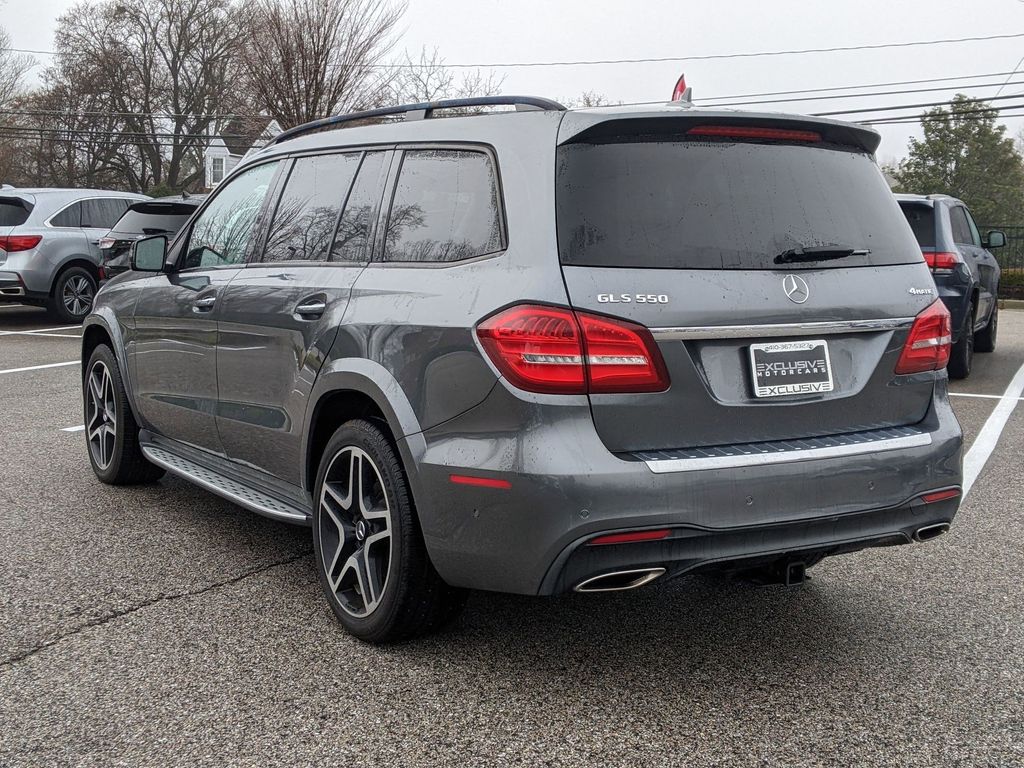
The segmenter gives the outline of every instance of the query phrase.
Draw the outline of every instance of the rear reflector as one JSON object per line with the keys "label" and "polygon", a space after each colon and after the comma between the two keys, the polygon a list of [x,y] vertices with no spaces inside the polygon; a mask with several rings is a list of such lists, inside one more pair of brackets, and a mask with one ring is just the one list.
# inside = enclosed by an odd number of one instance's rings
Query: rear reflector
{"label": "rear reflector", "polygon": [[920,498],[927,503],[933,503],[953,498],[960,496],[960,489],[946,489],[948,490],[939,491],[923,494]]}
{"label": "rear reflector", "polygon": [[12,235],[10,236],[0,236],[0,249],[10,253],[28,250],[35,248],[41,241],[42,237],[37,235]]}
{"label": "rear reflector", "polygon": [[819,142],[823,139],[819,133],[811,131],[748,126],[720,125],[706,125],[692,128],[687,131],[687,136],[702,136],[744,139],[768,139],[784,141]]}
{"label": "rear reflector", "polygon": [[587,544],[594,546],[660,540],[667,538],[670,534],[670,529],[660,529],[658,530],[649,530],[615,534],[603,535],[590,540]]}
{"label": "rear reflector", "polygon": [[482,487],[486,487],[500,489],[511,489],[511,482],[503,479],[451,474],[449,479],[451,483]]}
{"label": "rear reflector", "polygon": [[665,391],[669,383],[667,371],[654,339],[646,328],[623,320],[574,311],[567,308],[530,305],[521,305],[507,309],[481,322],[476,330],[484,350],[503,376],[516,386],[527,391],[557,394],[584,394]]}
{"label": "rear reflector", "polygon": [[958,253],[950,252],[923,252],[924,259],[929,267],[934,272],[948,272],[953,270],[963,261]]}
{"label": "rear reflector", "polygon": [[950,314],[941,300],[936,300],[917,316],[910,331],[895,369],[895,374],[908,374],[941,369],[945,367],[949,360],[951,348],[951,321]]}

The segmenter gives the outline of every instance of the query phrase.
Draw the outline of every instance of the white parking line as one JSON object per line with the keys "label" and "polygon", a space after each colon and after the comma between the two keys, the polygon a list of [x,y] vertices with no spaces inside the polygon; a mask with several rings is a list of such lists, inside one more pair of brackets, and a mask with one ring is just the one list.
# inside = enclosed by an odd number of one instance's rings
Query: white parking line
{"label": "white parking line", "polygon": [[61,431],[68,432],[79,432],[85,430],[85,425],[79,425],[77,426],[68,427],[64,428],[61,428]]}
{"label": "white parking line", "polygon": [[1024,365],[1022,365],[1013,378],[965,456],[963,463],[963,494],[965,498],[984,467],[994,449],[1009,418],[1024,393]]}
{"label": "white parking line", "polygon": [[33,337],[51,337],[68,338],[81,339],[81,335],[71,334],[52,333],[37,331],[12,331],[1,334],[6,336],[13,335],[26,336]]}
{"label": "white parking line", "polygon": [[9,369],[4,370],[0,370],[0,374],[5,374],[30,371],[69,366],[79,364],[81,360],[72,361],[48,364]]}
{"label": "white parking line", "polygon": [[81,329],[82,325],[72,325],[66,326],[36,329],[0,331],[0,336],[10,335],[31,334],[68,330]]}

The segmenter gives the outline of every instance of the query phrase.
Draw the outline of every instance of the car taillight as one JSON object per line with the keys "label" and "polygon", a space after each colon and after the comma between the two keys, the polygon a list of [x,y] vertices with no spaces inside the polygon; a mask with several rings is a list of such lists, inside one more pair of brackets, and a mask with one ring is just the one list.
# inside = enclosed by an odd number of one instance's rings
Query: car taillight
{"label": "car taillight", "polygon": [[916,316],[895,369],[895,374],[907,374],[942,369],[948,364],[951,348],[951,320],[949,312],[941,300],[937,300]]}
{"label": "car taillight", "polygon": [[954,270],[962,261],[960,254],[953,252],[922,252],[926,263],[933,272],[948,272]]}
{"label": "car taillight", "polygon": [[105,237],[99,240],[97,244],[100,249],[109,249],[117,242],[115,238]]}
{"label": "car taillight", "polygon": [[0,249],[10,253],[28,250],[35,248],[41,241],[42,237],[37,235],[11,235],[9,236],[0,236]]}
{"label": "car taillight", "polygon": [[532,392],[563,394],[585,394],[662,391],[668,388],[668,374],[655,342],[646,328],[627,321],[556,307],[521,305],[504,310],[480,323],[475,329],[484,349],[501,374],[517,387]]}

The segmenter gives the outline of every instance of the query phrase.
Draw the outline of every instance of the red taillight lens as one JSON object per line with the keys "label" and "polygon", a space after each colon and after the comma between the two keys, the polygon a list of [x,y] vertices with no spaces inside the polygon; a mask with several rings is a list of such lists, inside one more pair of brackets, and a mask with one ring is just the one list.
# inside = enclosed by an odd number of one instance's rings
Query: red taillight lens
{"label": "red taillight lens", "polygon": [[13,235],[11,236],[0,236],[0,249],[9,253],[29,250],[35,248],[41,241],[42,237],[37,235]]}
{"label": "red taillight lens", "polygon": [[630,322],[584,313],[577,313],[565,308],[524,305],[511,308],[489,318],[478,325],[477,334],[486,352],[499,371],[515,386],[532,392],[566,394],[664,391],[668,386],[668,375],[656,345],[648,330]]}
{"label": "red taillight lens", "polygon": [[706,125],[692,128],[687,131],[687,136],[702,136],[743,139],[769,139],[785,141],[820,142],[822,138],[819,133],[810,131],[749,126],[717,125]]}
{"label": "red taillight lens", "polygon": [[941,300],[936,300],[917,316],[906,341],[895,370],[896,375],[943,369],[949,361],[951,347],[951,321],[950,314]]}
{"label": "red taillight lens", "polygon": [[953,271],[962,261],[960,254],[952,252],[923,252],[924,258],[929,268],[936,272]]}
{"label": "red taillight lens", "polygon": [[110,249],[116,242],[116,238],[104,237],[99,240],[97,244],[100,249]]}

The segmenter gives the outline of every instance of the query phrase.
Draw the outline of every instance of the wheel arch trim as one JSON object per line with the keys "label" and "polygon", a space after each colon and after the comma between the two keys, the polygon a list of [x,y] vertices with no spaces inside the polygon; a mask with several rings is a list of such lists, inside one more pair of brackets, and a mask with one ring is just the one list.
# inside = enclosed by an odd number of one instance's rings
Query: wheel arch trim
{"label": "wheel arch trim", "polygon": [[92,337],[91,329],[97,328],[104,332],[109,339],[120,370],[121,378],[125,386],[126,395],[134,417],[138,420],[138,413],[131,373],[128,363],[120,327],[112,310],[108,307],[98,307],[83,321],[82,350],[80,354],[81,376],[84,382],[88,360],[85,350],[86,340]]}

